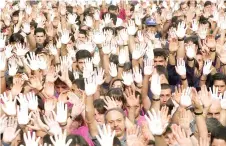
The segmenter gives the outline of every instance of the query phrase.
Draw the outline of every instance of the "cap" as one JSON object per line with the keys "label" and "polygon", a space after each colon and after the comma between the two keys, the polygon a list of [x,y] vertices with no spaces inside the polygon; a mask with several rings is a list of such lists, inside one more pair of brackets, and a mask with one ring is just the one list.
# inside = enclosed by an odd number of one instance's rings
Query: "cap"
{"label": "cap", "polygon": [[145,21],[145,24],[148,26],[156,26],[157,24],[155,20],[151,18],[147,18]]}

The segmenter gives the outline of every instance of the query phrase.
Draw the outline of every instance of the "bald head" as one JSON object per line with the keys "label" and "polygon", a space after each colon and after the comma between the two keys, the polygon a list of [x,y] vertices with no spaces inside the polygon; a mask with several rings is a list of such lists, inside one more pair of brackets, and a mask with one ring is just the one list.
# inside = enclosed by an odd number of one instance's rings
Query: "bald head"
{"label": "bald head", "polygon": [[220,100],[214,99],[212,100],[212,104],[207,115],[208,118],[216,118],[219,122],[220,117],[221,107]]}

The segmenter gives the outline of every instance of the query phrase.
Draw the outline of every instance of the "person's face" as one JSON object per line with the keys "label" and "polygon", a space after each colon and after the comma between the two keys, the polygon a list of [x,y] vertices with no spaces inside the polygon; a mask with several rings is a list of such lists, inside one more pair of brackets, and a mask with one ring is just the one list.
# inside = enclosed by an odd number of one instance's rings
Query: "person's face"
{"label": "person's face", "polygon": [[160,95],[160,104],[162,105],[166,105],[167,101],[171,98],[171,89],[162,89]]}
{"label": "person's face", "polygon": [[159,56],[155,57],[154,58],[154,66],[161,65],[162,66],[166,66],[166,60],[163,58],[165,57]]}
{"label": "person's face", "polygon": [[212,9],[212,7],[213,6],[209,5],[204,8],[204,12],[211,13]]}
{"label": "person's face", "polygon": [[219,122],[220,119],[220,115],[221,109],[220,102],[218,100],[214,100],[213,99],[212,104],[207,115],[207,118],[216,118]]}
{"label": "person's face", "polygon": [[226,146],[226,141],[221,139],[216,139],[214,138],[212,143],[211,146]]}
{"label": "person's face", "polygon": [[73,132],[74,129],[78,129],[81,125],[80,122],[79,122],[75,120],[71,123],[70,128]]}
{"label": "person's face", "polygon": [[83,72],[85,59],[79,59],[77,63],[77,66],[80,72]]}
{"label": "person's face", "polygon": [[19,17],[17,16],[13,16],[12,18],[13,24],[17,24],[18,22]]}
{"label": "person's face", "polygon": [[164,135],[164,139],[167,145],[171,146],[176,145],[178,144],[173,134],[174,133],[166,133],[168,134]]}
{"label": "person's face", "polygon": [[112,88],[121,88],[122,90],[123,86],[121,81],[116,81],[112,84]]}
{"label": "person's face", "polygon": [[80,41],[85,42],[86,40],[86,36],[84,34],[80,33],[78,35],[78,41]]}
{"label": "person's face", "polygon": [[131,106],[126,103],[126,107],[127,111],[131,109],[132,108],[136,109],[135,110],[135,118],[137,118],[140,114],[141,106],[139,102],[139,99],[136,104],[133,106]]}
{"label": "person's face", "polygon": [[222,80],[217,80],[215,81],[214,82],[214,86],[218,88],[218,94],[222,93],[223,95],[224,91],[226,91],[226,85],[224,81]]}
{"label": "person's face", "polygon": [[104,125],[104,114],[100,114],[96,109],[94,110],[95,114],[94,116],[97,123],[102,125],[103,123]]}
{"label": "person's face", "polygon": [[106,116],[106,123],[110,125],[112,131],[115,130],[115,134],[117,138],[118,137],[122,138],[125,133],[125,120],[122,114],[119,112],[115,110],[108,112],[108,114]]}
{"label": "person's face", "polygon": [[38,34],[37,32],[35,36],[36,42],[36,43],[41,44],[43,44],[46,38],[45,34],[42,32],[38,32]]}
{"label": "person's face", "polygon": [[60,20],[59,17],[56,17],[54,18],[52,23],[54,27],[57,27],[59,23]]}
{"label": "person's face", "polygon": [[185,15],[186,11],[187,13],[188,7],[186,3],[182,5],[181,6],[181,10]]}
{"label": "person's face", "polygon": [[56,85],[55,86],[56,92],[59,94],[69,89],[67,85],[65,84],[58,84]]}
{"label": "person's face", "polygon": [[157,30],[158,29],[154,26],[149,26],[147,27],[148,31],[148,32],[153,33],[155,33]]}
{"label": "person's face", "polygon": [[201,54],[197,54],[199,55],[196,55],[196,59],[198,63],[199,67],[200,70],[203,66],[203,56]]}

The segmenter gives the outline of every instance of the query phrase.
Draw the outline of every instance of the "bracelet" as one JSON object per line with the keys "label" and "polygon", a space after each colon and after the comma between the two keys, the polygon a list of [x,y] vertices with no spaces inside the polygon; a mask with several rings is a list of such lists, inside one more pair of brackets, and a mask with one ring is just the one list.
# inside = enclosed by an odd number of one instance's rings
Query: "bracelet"
{"label": "bracelet", "polygon": [[27,36],[31,34],[31,32],[27,33],[25,33]]}
{"label": "bracelet", "polygon": [[216,52],[216,50],[214,50],[210,49],[210,52]]}
{"label": "bracelet", "polygon": [[156,99],[152,98],[153,101],[160,101],[160,98]]}
{"label": "bracelet", "polygon": [[119,65],[118,63],[118,67],[123,68],[125,66],[123,65]]}
{"label": "bracelet", "polygon": [[126,45],[122,45],[124,46],[128,46],[128,44]]}
{"label": "bracelet", "polygon": [[190,137],[194,136],[194,133],[193,133],[189,135],[191,136]]}
{"label": "bracelet", "polygon": [[204,112],[198,113],[194,112],[194,114],[198,116],[198,115],[202,115],[203,113]]}
{"label": "bracelet", "polygon": [[178,40],[179,41],[184,41],[184,38],[180,39],[179,37]]}
{"label": "bracelet", "polygon": [[67,123],[63,125],[60,124],[61,127],[65,127],[67,124]]}
{"label": "bracelet", "polygon": [[187,80],[186,76],[183,80],[183,78],[180,79],[183,81]]}
{"label": "bracelet", "polygon": [[199,81],[207,81],[205,80],[199,79],[201,80]]}
{"label": "bracelet", "polygon": [[191,58],[187,58],[188,61],[194,61],[194,58],[190,59]]}

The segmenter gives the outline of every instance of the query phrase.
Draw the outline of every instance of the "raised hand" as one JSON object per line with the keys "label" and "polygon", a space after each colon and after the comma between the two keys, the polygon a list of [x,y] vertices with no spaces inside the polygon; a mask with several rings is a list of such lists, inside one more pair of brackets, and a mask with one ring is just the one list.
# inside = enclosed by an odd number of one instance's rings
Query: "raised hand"
{"label": "raised hand", "polygon": [[135,35],[135,34],[137,30],[137,29],[133,20],[129,20],[128,22],[127,31],[129,35]]}
{"label": "raised hand", "polygon": [[32,124],[30,125],[28,125],[26,126],[34,130],[39,130],[48,131],[49,129],[49,127],[43,123],[40,117],[40,115],[39,111],[32,111],[31,113],[32,117],[31,120]]}
{"label": "raised hand", "polygon": [[160,96],[161,90],[160,76],[157,74],[153,74],[151,78],[151,90],[154,95],[158,97]]}
{"label": "raised hand", "polygon": [[203,75],[207,75],[206,76],[211,73],[212,69],[211,68],[212,64],[212,60],[207,60],[204,62],[203,71]]}
{"label": "raised hand", "polygon": [[138,102],[139,104],[139,98],[140,100],[139,94],[136,98],[135,91],[136,90],[129,88],[127,88],[124,93],[125,94],[123,94],[126,100],[126,103],[132,108],[134,108],[137,104]]}
{"label": "raised hand", "polygon": [[38,109],[38,100],[37,95],[36,97],[34,92],[30,92],[26,95],[27,97],[28,103],[28,107],[30,110],[35,111]]}
{"label": "raised hand", "polygon": [[139,26],[142,24],[141,21],[141,16],[139,15],[135,15],[135,23],[138,27]]}
{"label": "raised hand", "polygon": [[222,99],[221,100],[221,108],[225,110],[226,110],[226,91],[225,91]]}
{"label": "raised hand", "polygon": [[10,59],[8,63],[9,75],[12,76],[16,75],[17,72],[19,67],[18,66],[17,62],[16,64],[16,60],[17,59],[13,58],[11,59]]}
{"label": "raised hand", "polygon": [[153,62],[153,60],[151,59],[145,59],[144,62],[144,75],[151,75],[154,69]]}
{"label": "raised hand", "polygon": [[22,29],[25,34],[29,34],[31,32],[30,25],[29,23],[24,23],[23,25],[23,29]]}
{"label": "raised hand", "polygon": [[100,20],[100,11],[99,10],[95,10],[94,14],[93,15],[93,16],[96,21]]}
{"label": "raised hand", "polygon": [[62,34],[61,39],[60,39],[62,44],[68,44],[71,38],[69,35],[69,31],[66,29],[65,28],[62,32]]}
{"label": "raised hand", "polygon": [[51,82],[52,83],[56,81],[58,77],[58,71],[57,73],[54,66],[51,66],[47,71],[46,78],[45,82]]}
{"label": "raised hand", "polygon": [[0,134],[2,134],[5,130],[5,129],[7,126],[7,118],[5,114],[1,116],[0,119]]}
{"label": "raised hand", "polygon": [[178,60],[177,58],[177,66],[175,66],[175,69],[177,73],[181,76],[186,76],[186,72],[185,61],[184,62],[183,58],[179,58]]}
{"label": "raised hand", "polygon": [[102,68],[98,68],[95,73],[96,83],[98,85],[102,85],[104,82],[104,70]]}
{"label": "raised hand", "polygon": [[201,86],[201,91],[199,93],[199,97],[204,107],[210,107],[212,103],[211,93],[209,92],[208,91],[206,85],[202,85],[204,86]]}
{"label": "raised hand", "polygon": [[136,44],[136,48],[133,50],[132,57],[134,60],[138,60],[139,58],[143,57],[144,53],[145,55],[146,48],[146,44],[142,43],[144,44]]}
{"label": "raised hand", "polygon": [[11,116],[15,116],[16,114],[16,98],[13,99],[12,95],[13,94],[9,93],[8,98],[5,91],[4,93],[0,95],[0,99],[2,99],[3,103],[1,103],[2,105],[2,109],[7,115]]}
{"label": "raised hand", "polygon": [[102,46],[102,49],[103,53],[107,55],[111,53],[112,49],[111,51],[110,43],[109,42],[105,42]]}
{"label": "raised hand", "polygon": [[88,58],[86,60],[85,58],[83,73],[83,78],[87,78],[91,76],[93,73],[93,66],[92,59]]}
{"label": "raised hand", "polygon": [[71,24],[76,24],[77,23],[76,18],[77,20],[77,15],[75,14],[69,14],[68,17],[68,23]]}
{"label": "raised hand", "polygon": [[87,26],[92,28],[93,24],[93,22],[92,17],[88,16],[86,16],[85,19],[84,24]]}
{"label": "raised hand", "polygon": [[5,50],[5,54],[6,58],[9,58],[13,56],[12,49],[13,51],[13,46],[11,45],[7,45]]}
{"label": "raised hand", "polygon": [[1,61],[0,66],[0,71],[4,71],[6,68],[6,58],[4,53],[1,53],[0,56],[0,63]]}
{"label": "raised hand", "polygon": [[198,24],[197,20],[194,19],[192,22],[192,26],[191,30],[194,32],[196,32],[198,30],[199,22]]}
{"label": "raised hand", "polygon": [[47,67],[47,61],[44,57],[40,56],[38,58],[38,62],[39,68],[43,70],[47,69],[48,65]]}
{"label": "raised hand", "polygon": [[20,131],[20,129],[16,131],[17,127],[17,121],[16,117],[9,117],[7,123],[7,127],[6,127],[4,132],[3,133],[3,138],[2,140],[6,143],[11,143],[16,137],[19,133]]}
{"label": "raised hand", "polygon": [[87,96],[91,96],[92,95],[96,92],[97,88],[97,86],[95,76],[90,76],[92,77],[86,78],[84,79],[85,83],[85,92]]}
{"label": "raised hand", "polygon": [[152,110],[152,114],[149,110],[148,113],[149,117],[148,118],[146,114],[145,117],[146,121],[147,120],[149,127],[149,128],[153,135],[162,135],[165,130],[166,126],[167,128],[168,123],[163,124],[163,121],[161,119],[161,114],[159,110],[156,114],[156,112],[153,108]]}
{"label": "raised hand", "polygon": [[97,66],[99,66],[100,60],[100,56],[99,52],[95,52],[92,60],[94,65]]}
{"label": "raised hand", "polygon": [[196,55],[195,46],[195,44],[190,45],[186,46],[186,55],[189,59],[193,59]]}
{"label": "raised hand", "polygon": [[103,99],[105,104],[104,107],[108,110],[109,110],[113,108],[117,108],[118,107],[116,102],[113,97],[109,97],[107,96]]}
{"label": "raised hand", "polygon": [[132,85],[133,81],[133,76],[131,72],[132,71],[127,71],[129,72],[123,72],[122,77],[123,81],[123,85],[124,83],[127,87],[128,86]]}
{"label": "raised hand", "polygon": [[48,51],[49,50],[51,55],[57,55],[58,53],[56,46],[55,46],[52,44],[51,43],[48,47]]}
{"label": "raised hand", "polygon": [[112,132],[109,124],[106,128],[106,126],[104,123],[103,127],[103,131],[99,126],[98,124],[98,128],[97,126],[99,134],[99,135],[96,136],[97,140],[98,140],[101,146],[112,146],[113,144],[113,140],[115,135],[115,131]]}
{"label": "raised hand", "polygon": [[119,65],[124,65],[126,61],[126,56],[125,58],[126,54],[126,51],[123,49],[122,48],[119,52],[119,58],[118,56],[119,61]]}
{"label": "raised hand", "polygon": [[200,38],[200,39],[204,40],[206,38],[207,32],[207,28],[202,25],[201,25],[198,31],[198,35]]}
{"label": "raised hand", "polygon": [[109,72],[111,76],[112,77],[116,77],[117,75],[117,68],[116,64],[112,63],[110,63],[109,68]]}
{"label": "raised hand", "polygon": [[94,33],[92,37],[93,42],[96,44],[101,44],[105,42],[106,38],[103,32],[101,31],[98,31],[94,32]]}
{"label": "raised hand", "polygon": [[26,135],[26,133],[23,134],[24,141],[26,145],[27,146],[38,146],[40,138],[39,136],[36,140],[36,133],[34,132],[33,131],[31,135],[31,131],[28,131]]}
{"label": "raised hand", "polygon": [[0,33],[0,49],[6,48],[5,47],[6,35],[5,37],[3,33]]}
{"label": "raised hand", "polygon": [[133,72],[134,80],[137,84],[141,84],[143,80],[142,73],[141,68],[140,70],[137,66],[136,68],[133,68]]}
{"label": "raised hand", "polygon": [[72,140],[73,139],[71,139],[66,142],[67,135],[67,131],[65,129],[63,134],[62,132],[59,133],[54,133],[54,139],[53,136],[50,136],[50,138],[51,142],[55,145],[53,146],[69,146],[71,144]]}
{"label": "raised hand", "polygon": [[182,127],[176,125],[175,123],[173,126],[172,124],[172,129],[174,137],[175,135],[176,140],[180,146],[191,146],[193,145],[189,135],[186,134],[185,130],[181,128]]}
{"label": "raised hand", "polygon": [[180,105],[186,107],[190,106],[192,104],[191,99],[191,87],[187,87],[189,88],[184,89],[182,95],[180,99]]}
{"label": "raised hand", "polygon": [[57,122],[62,123],[60,124],[64,123],[63,124],[67,122],[67,105],[62,102],[58,102],[57,105],[57,113],[56,118]]}
{"label": "raised hand", "polygon": [[47,115],[43,115],[45,116],[43,117],[45,122],[48,126],[49,127],[49,131],[48,132],[52,134],[58,134],[62,132],[62,130],[59,124],[56,120],[56,115],[54,111],[51,111],[53,112]]}
{"label": "raised hand", "polygon": [[[129,37],[126,29],[123,29],[119,31],[119,35],[120,37],[118,38],[124,41],[128,41],[129,38],[127,37]],[[135,24],[134,23],[134,25],[135,25]],[[122,45],[123,45],[123,44],[122,43]]]}
{"label": "raised hand", "polygon": [[28,49],[25,45],[20,44],[22,43],[18,43],[14,46],[16,47],[16,52],[17,56],[23,56],[29,51],[29,47]]}
{"label": "raised hand", "polygon": [[222,99],[222,94],[220,94],[222,93],[218,94],[218,87],[213,86],[213,91],[210,86],[209,89],[212,99],[218,100]]}
{"label": "raised hand", "polygon": [[[20,107],[19,105],[17,108],[17,110],[18,124],[21,125],[27,125],[30,120],[31,116],[31,115],[32,114],[28,115],[28,104],[22,103]],[[21,96],[23,96],[22,94]],[[25,98],[24,100],[26,100]]]}
{"label": "raised hand", "polygon": [[32,11],[32,7],[29,5],[27,5],[25,9],[25,12],[29,15],[31,15]]}
{"label": "raised hand", "polygon": [[110,17],[110,13],[107,13],[104,18],[104,22],[106,26],[107,25],[111,23],[112,21],[112,19]]}
{"label": "raised hand", "polygon": [[38,70],[39,68],[39,63],[38,58],[35,54],[35,52],[29,52],[30,55],[27,54],[27,58],[26,63],[32,70]]}
{"label": "raised hand", "polygon": [[181,39],[184,38],[184,37],[186,33],[186,28],[187,30],[186,25],[184,21],[182,22],[180,22],[177,27],[176,33],[177,37]]}

